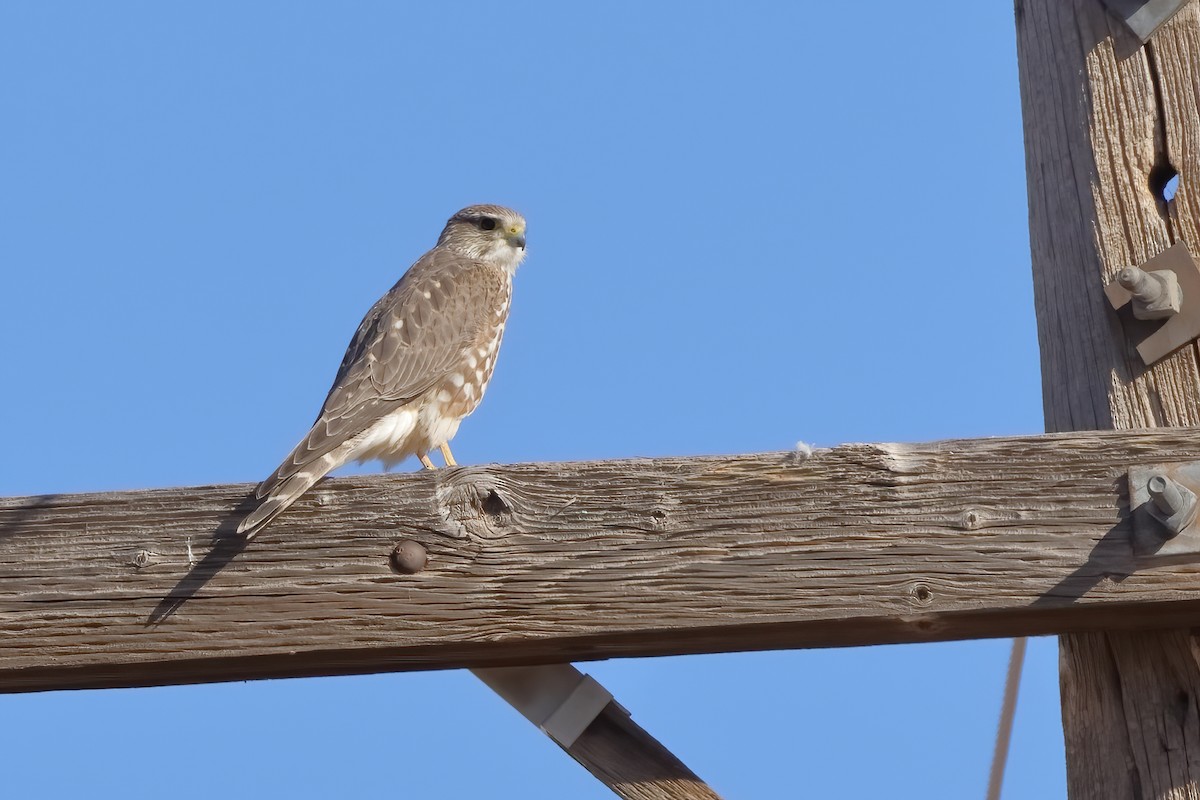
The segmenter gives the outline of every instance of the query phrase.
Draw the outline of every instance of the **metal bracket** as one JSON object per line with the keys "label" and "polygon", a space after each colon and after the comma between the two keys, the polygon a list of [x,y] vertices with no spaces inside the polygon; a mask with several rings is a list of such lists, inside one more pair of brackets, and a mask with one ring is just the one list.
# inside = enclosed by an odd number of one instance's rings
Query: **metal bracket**
{"label": "metal bracket", "polygon": [[[1105,287],[1106,296],[1114,309],[1119,309],[1132,302],[1135,316],[1146,319],[1167,318],[1161,326],[1137,345],[1138,354],[1148,367],[1179,348],[1200,337],[1200,271],[1184,243],[1179,242],[1137,268],[1127,268]],[[1173,313],[1177,300],[1179,313]]]}
{"label": "metal bracket", "polygon": [[611,694],[592,678],[582,673],[569,663],[537,666],[478,669],[471,670],[475,675],[529,720],[565,749],[569,749],[583,732],[610,703],[627,714],[613,699]]}
{"label": "metal bracket", "polygon": [[1188,0],[1101,0],[1111,12],[1123,20],[1126,26],[1145,44],[1156,30],[1182,8]]}
{"label": "metal bracket", "polygon": [[1167,556],[1200,554],[1200,526],[1197,519],[1197,495],[1200,491],[1200,461],[1130,468],[1128,475],[1130,504],[1134,528],[1134,553],[1139,556]]}

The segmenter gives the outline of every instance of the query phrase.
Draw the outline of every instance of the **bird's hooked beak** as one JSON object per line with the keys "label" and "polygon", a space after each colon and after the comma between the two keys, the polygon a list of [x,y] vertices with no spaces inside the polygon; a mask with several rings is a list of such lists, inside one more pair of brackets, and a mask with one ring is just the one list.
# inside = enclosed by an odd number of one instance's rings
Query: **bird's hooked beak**
{"label": "bird's hooked beak", "polygon": [[526,241],[524,225],[518,223],[510,226],[507,231],[507,242],[512,246],[524,250],[526,246]]}

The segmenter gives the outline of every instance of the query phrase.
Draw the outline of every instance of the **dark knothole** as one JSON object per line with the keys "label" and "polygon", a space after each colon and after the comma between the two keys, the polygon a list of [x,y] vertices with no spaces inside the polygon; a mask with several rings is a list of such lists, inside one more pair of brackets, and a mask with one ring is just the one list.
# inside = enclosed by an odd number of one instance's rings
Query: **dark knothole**
{"label": "dark knothole", "polygon": [[484,513],[493,516],[499,516],[508,513],[512,510],[504,500],[499,495],[495,490],[490,490],[481,503],[481,508]]}

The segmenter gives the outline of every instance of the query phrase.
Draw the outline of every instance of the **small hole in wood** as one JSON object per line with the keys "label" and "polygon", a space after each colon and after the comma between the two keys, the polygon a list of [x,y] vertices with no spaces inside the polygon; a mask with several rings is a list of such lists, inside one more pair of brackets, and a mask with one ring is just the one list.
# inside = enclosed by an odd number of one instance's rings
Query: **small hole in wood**
{"label": "small hole in wood", "polygon": [[917,584],[913,589],[913,595],[918,603],[924,604],[930,602],[932,598],[932,593],[929,587],[924,584]]}
{"label": "small hole in wood", "polygon": [[486,497],[482,500],[481,507],[484,513],[493,516],[499,516],[511,512],[511,509],[505,501],[499,496],[495,490],[490,490]]}
{"label": "small hole in wood", "polygon": [[651,512],[651,516],[656,520],[660,521],[665,520],[667,516],[666,512],[660,509],[656,509]]}
{"label": "small hole in wood", "polygon": [[1179,182],[1179,175],[1177,170],[1168,162],[1163,161],[1156,165],[1151,171],[1149,178],[1150,189],[1156,197],[1166,202],[1173,200],[1178,190]]}

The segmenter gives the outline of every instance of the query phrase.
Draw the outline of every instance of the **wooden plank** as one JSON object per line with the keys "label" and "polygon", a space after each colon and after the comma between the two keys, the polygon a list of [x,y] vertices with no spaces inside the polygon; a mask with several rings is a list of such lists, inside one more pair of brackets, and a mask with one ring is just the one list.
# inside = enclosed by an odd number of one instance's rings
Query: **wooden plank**
{"label": "wooden plank", "polygon": [[[1142,263],[1180,239],[1200,255],[1197,202],[1200,192],[1200,119],[1197,97],[1200,75],[1200,5],[1190,3],[1143,48],[1097,3],[1086,0],[1017,0],[1016,13],[1028,174],[1031,238],[1047,429],[1056,431],[1198,424],[1200,420],[1200,373],[1194,344],[1148,369],[1141,368],[1133,347],[1152,327],[1108,310],[1101,288],[1123,266]],[[1200,676],[1192,652],[1195,646],[1186,630],[1152,634],[1109,631],[1061,638],[1063,707],[1070,796],[1077,798],[1194,797],[1200,772]],[[1181,173],[1178,194],[1168,207],[1158,191],[1173,169]]]}
{"label": "wooden plank", "polygon": [[[845,445],[802,460],[791,454],[458,468],[429,473],[343,478],[324,483],[244,550],[226,538],[210,549],[210,536],[233,530],[250,486],[207,487],[3,500],[0,513],[0,691],[141,685],[471,666],[483,667],[635,656],[951,639],[1200,623],[1200,562],[1135,564],[1122,500],[1124,471],[1131,465],[1200,459],[1200,430],[1163,431],[952,441],[923,445]],[[429,565],[417,575],[399,575],[388,563],[394,544],[412,538],[428,548]]]}

